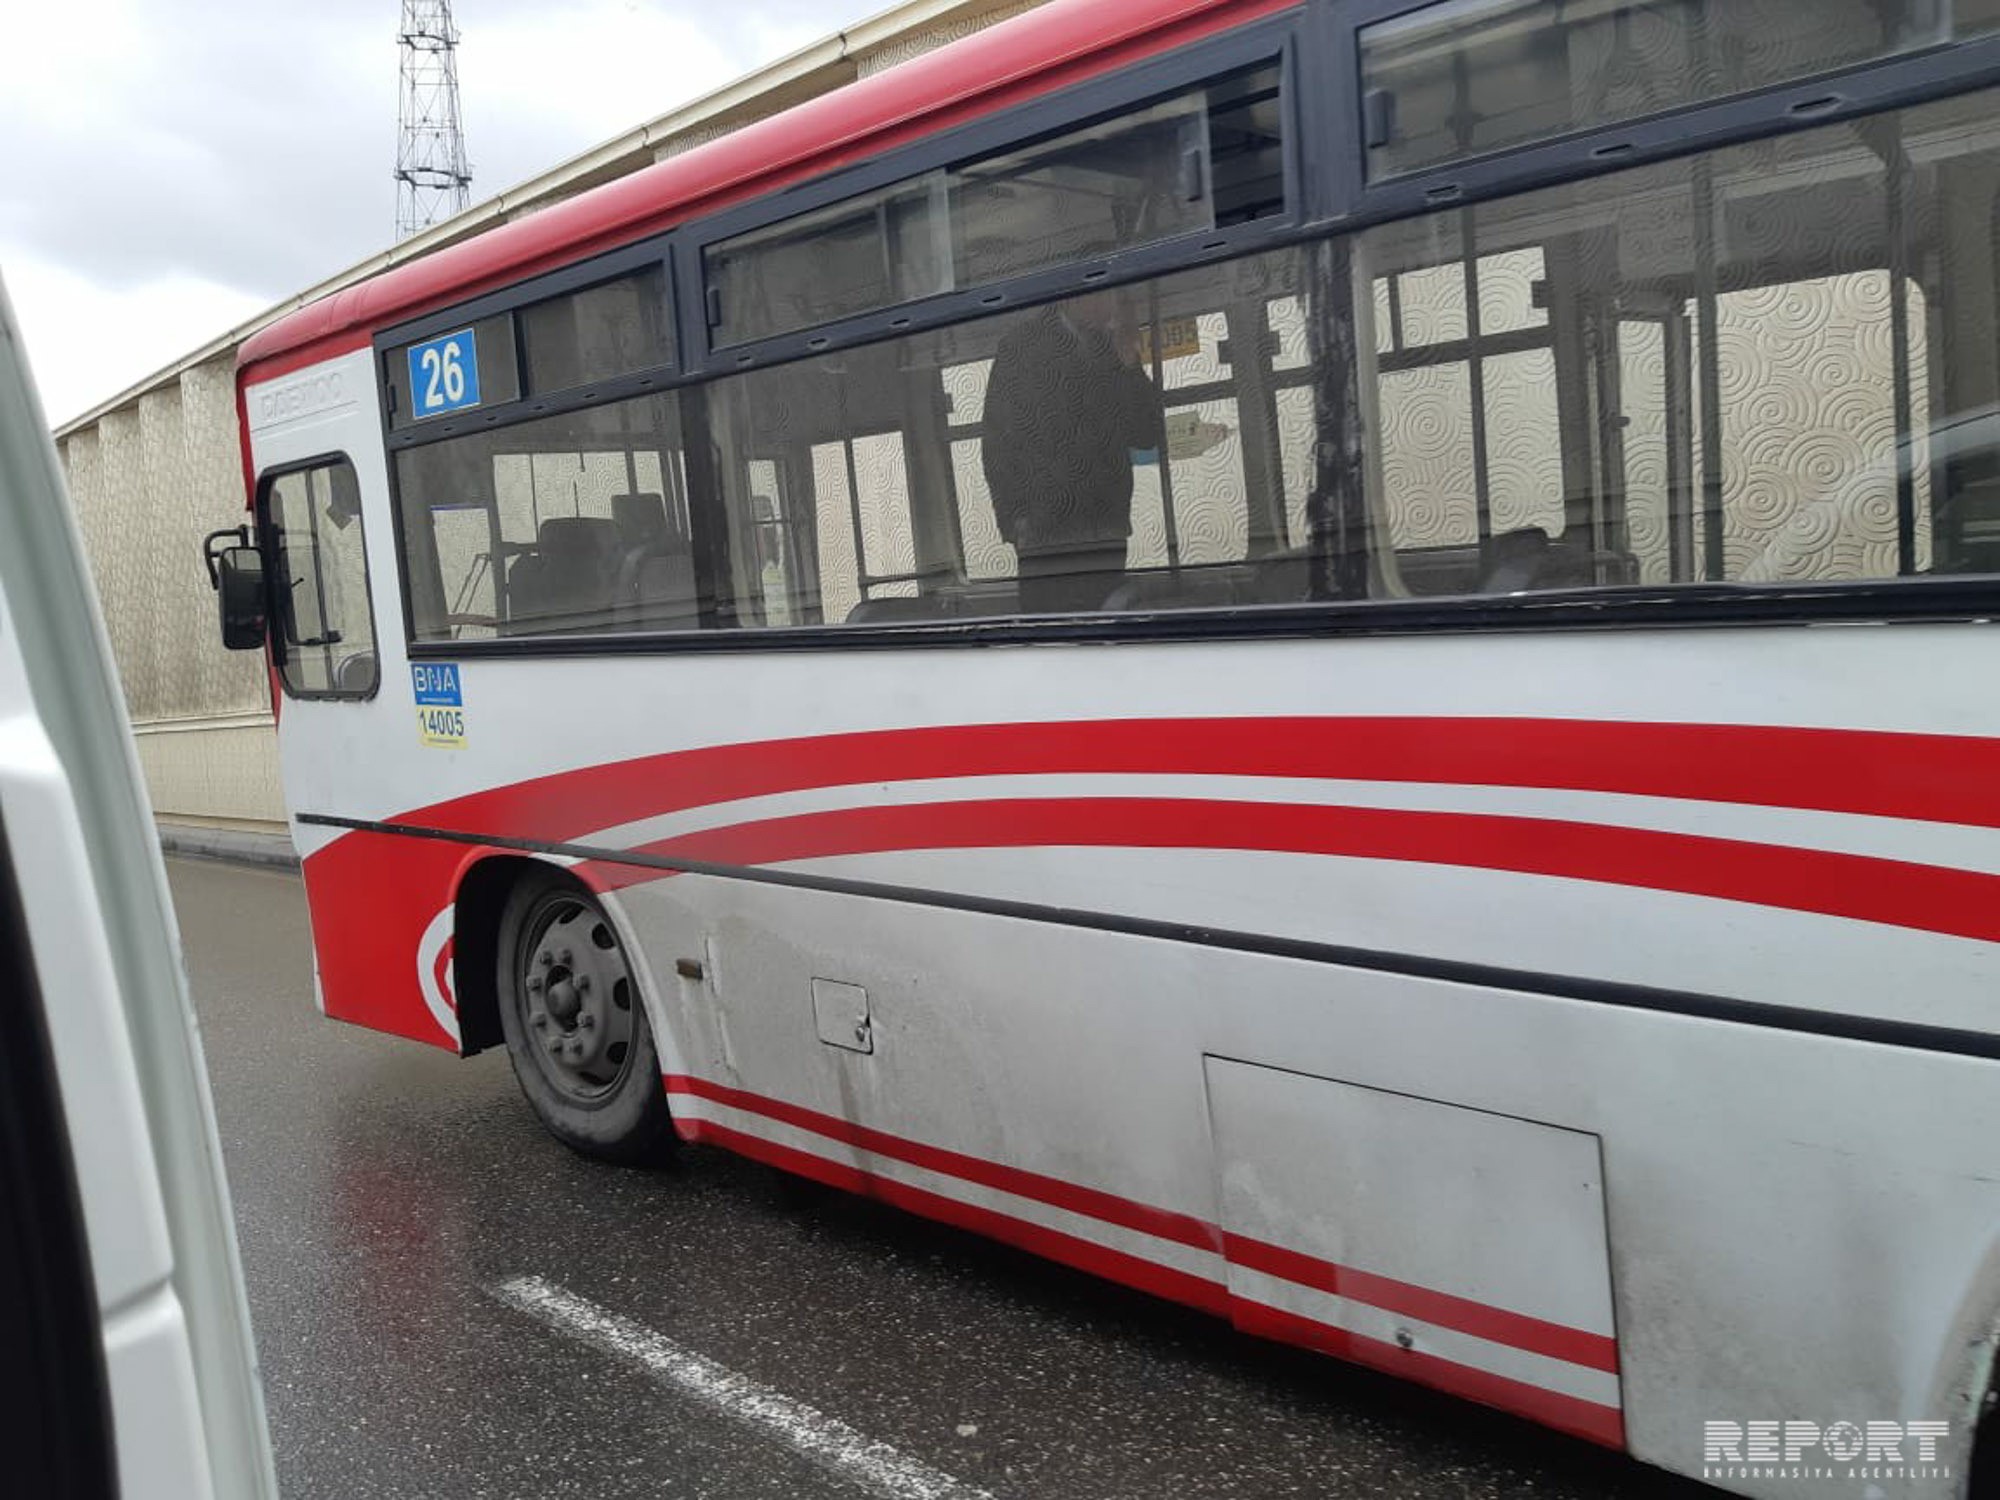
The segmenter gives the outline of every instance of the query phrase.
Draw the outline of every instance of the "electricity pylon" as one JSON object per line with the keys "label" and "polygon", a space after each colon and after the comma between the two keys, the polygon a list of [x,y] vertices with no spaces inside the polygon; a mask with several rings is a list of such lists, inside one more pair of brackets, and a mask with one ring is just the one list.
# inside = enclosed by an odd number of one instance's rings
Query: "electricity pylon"
{"label": "electricity pylon", "polygon": [[450,0],[402,0],[399,141],[395,177],[398,183],[396,237],[400,240],[468,207],[471,180],[460,117],[456,56],[458,34],[452,21]]}

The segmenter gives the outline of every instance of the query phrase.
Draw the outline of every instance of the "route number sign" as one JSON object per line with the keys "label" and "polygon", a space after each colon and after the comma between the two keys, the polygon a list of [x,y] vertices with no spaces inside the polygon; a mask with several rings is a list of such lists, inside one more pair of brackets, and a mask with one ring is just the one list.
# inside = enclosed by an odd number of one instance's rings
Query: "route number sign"
{"label": "route number sign", "polygon": [[422,418],[479,406],[481,398],[475,331],[467,328],[408,347],[409,383],[414,417]]}

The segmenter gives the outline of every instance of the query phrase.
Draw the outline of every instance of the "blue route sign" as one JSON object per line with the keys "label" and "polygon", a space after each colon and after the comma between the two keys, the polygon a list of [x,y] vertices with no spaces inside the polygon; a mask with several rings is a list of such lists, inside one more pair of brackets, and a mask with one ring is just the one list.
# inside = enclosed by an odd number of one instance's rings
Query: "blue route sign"
{"label": "blue route sign", "polygon": [[408,347],[407,354],[413,416],[422,418],[478,406],[481,400],[475,331],[467,328]]}

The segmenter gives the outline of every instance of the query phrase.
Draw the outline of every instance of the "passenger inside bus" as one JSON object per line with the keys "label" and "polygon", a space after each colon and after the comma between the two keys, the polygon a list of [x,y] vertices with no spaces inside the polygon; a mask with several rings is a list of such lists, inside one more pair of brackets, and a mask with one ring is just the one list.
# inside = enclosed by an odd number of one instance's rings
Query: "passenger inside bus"
{"label": "passenger inside bus", "polygon": [[1096,610],[1123,580],[1133,521],[1134,456],[1146,451],[1157,457],[1165,442],[1159,393],[1130,356],[1137,327],[1121,292],[1100,291],[1044,308],[1000,339],[987,380],[981,459],[1000,537],[1016,549],[1020,609],[1028,614]]}

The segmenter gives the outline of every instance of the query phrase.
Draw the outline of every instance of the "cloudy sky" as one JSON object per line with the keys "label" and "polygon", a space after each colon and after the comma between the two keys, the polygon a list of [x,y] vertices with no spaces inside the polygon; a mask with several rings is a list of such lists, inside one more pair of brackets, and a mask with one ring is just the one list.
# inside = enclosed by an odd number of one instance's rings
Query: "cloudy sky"
{"label": "cloudy sky", "polygon": [[[61,423],[275,302],[392,243],[401,0],[18,0],[0,23],[6,53],[18,61],[0,94],[0,262],[51,421]],[[463,116],[477,201],[878,9],[885,0],[455,0]]]}

